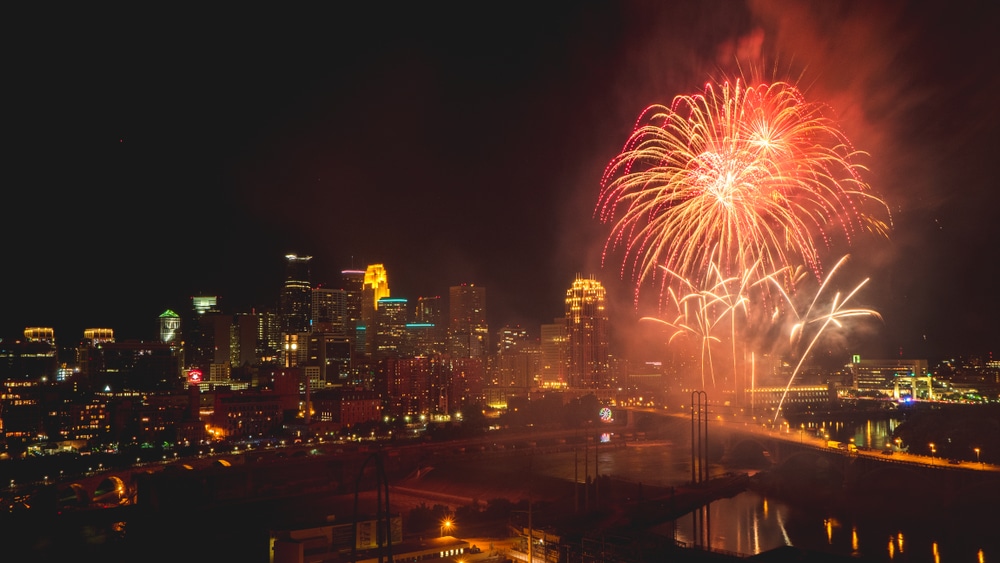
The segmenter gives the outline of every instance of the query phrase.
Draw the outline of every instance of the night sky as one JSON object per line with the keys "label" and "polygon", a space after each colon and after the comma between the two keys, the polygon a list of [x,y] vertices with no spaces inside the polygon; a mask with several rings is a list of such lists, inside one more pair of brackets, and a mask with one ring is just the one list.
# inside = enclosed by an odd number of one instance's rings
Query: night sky
{"label": "night sky", "polygon": [[619,280],[620,260],[602,266],[601,251],[609,228],[594,217],[603,169],[621,149],[644,107],[700,91],[710,78],[737,72],[737,59],[797,84],[811,101],[827,102],[855,147],[868,153],[866,181],[891,207],[893,228],[889,238],[855,240],[846,284],[871,277],[856,303],[880,311],[884,322],[857,333],[844,353],[931,358],[994,353],[1000,340],[997,260],[1000,226],[996,175],[1000,52],[994,37],[1000,22],[973,3],[959,7],[938,2],[695,2],[402,3],[328,4],[322,7],[176,11],[73,9],[8,13],[5,63],[4,264],[0,335],[17,336],[25,326],[52,326],[61,340],[76,340],[84,327],[112,327],[119,338],[153,339],[159,312],[188,307],[191,295],[218,294],[228,312],[273,306],[282,280],[285,253],[312,254],[314,282],[337,286],[340,270],[385,263],[392,297],[446,296],[451,284],[485,285],[491,325],[520,324],[532,331],[562,313],[564,293],[578,273],[604,281],[620,318],[635,318],[630,280]]}

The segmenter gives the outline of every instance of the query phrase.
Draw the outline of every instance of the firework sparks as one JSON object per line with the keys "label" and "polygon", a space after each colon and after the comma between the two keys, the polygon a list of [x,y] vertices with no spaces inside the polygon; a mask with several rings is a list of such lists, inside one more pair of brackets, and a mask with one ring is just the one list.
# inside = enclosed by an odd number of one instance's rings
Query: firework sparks
{"label": "firework sparks", "polygon": [[881,320],[881,316],[876,310],[865,308],[846,308],[847,303],[866,285],[869,279],[865,279],[843,298],[840,292],[836,293],[828,309],[817,309],[817,303],[829,281],[836,272],[849,258],[846,254],[836,264],[827,278],[822,281],[815,295],[804,312],[800,314],[796,311],[790,295],[781,288],[780,284],[775,282],[796,318],[789,335],[789,342],[793,349],[799,345],[809,329],[813,328],[812,336],[805,348],[798,354],[799,358],[777,406],[773,423],[777,423],[785,399],[792,384],[805,360],[818,340],[831,325],[838,328],[843,326],[844,319],[855,317],[873,317]]}
{"label": "firework sparks", "polygon": [[[829,246],[834,235],[842,234],[849,245],[854,234],[861,231],[888,234],[888,209],[861,178],[862,167],[852,161],[862,153],[854,150],[843,133],[824,114],[824,105],[806,102],[798,89],[784,82],[747,86],[738,81],[705,88],[704,94],[676,97],[670,107],[652,105],[643,113],[622,152],[610,162],[601,183],[601,192],[596,213],[602,222],[614,224],[603,252],[605,261],[613,250],[624,248],[623,277],[630,262],[637,289],[656,276],[660,266],[680,279],[696,279],[716,260],[726,275],[749,275],[760,280],[793,264],[803,263],[821,278],[820,249]],[[885,221],[864,211],[870,202],[886,212]]]}
{"label": "firework sparks", "polygon": [[735,369],[738,312],[745,319],[749,316],[747,291],[755,282],[751,282],[749,275],[725,277],[717,265],[712,263],[706,276],[702,278],[700,286],[661,265],[666,274],[677,280],[680,291],[668,286],[666,301],[673,304],[677,313],[672,321],[650,316],[643,317],[639,320],[653,322],[674,329],[667,344],[682,336],[698,338],[701,346],[702,386],[706,384],[706,366],[714,388],[716,384],[711,344],[723,342],[721,336],[715,330],[728,319],[729,337],[733,347],[734,373]]}

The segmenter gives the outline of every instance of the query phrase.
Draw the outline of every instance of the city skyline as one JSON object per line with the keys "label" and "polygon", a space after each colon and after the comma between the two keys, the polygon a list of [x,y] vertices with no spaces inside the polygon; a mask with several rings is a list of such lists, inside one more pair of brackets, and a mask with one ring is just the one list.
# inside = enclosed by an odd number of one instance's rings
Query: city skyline
{"label": "city skyline", "polygon": [[562,297],[577,274],[599,278],[620,313],[632,307],[632,281],[618,279],[621,263],[600,261],[607,228],[594,217],[603,169],[621,149],[643,107],[702,89],[706,81],[732,69],[735,58],[758,53],[770,71],[798,82],[810,99],[829,105],[856,149],[865,152],[866,179],[893,212],[889,240],[853,248],[845,285],[872,278],[856,301],[879,312],[882,319],[846,345],[870,356],[938,357],[992,353],[1000,337],[988,261],[1000,237],[991,215],[999,197],[991,185],[990,137],[1000,118],[992,100],[998,51],[988,41],[995,22],[970,7],[941,7],[932,3],[847,3],[621,2],[498,8],[485,18],[444,7],[340,8],[326,12],[211,14],[193,22],[184,14],[167,14],[158,23],[67,13],[53,21],[25,12],[18,36],[37,55],[14,61],[11,165],[6,171],[10,205],[2,233],[10,251],[0,307],[5,336],[31,326],[54,326],[59,338],[78,338],[83,328],[108,326],[125,335],[145,327],[153,334],[156,315],[199,294],[219,295],[234,311],[267,306],[279,293],[285,253],[314,255],[314,283],[332,283],[341,270],[385,263],[393,295],[415,300],[465,282],[487,287],[490,317],[500,324],[535,326],[562,315]]}

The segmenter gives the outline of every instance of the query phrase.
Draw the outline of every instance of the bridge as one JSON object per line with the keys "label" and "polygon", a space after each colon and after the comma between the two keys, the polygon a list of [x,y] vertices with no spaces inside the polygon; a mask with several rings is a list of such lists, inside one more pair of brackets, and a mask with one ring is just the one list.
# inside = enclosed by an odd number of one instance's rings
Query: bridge
{"label": "bridge", "polygon": [[[718,413],[705,420],[706,450],[709,463],[734,464],[758,462],[757,468],[766,469],[758,481],[769,483],[774,490],[795,490],[795,497],[812,493],[825,502],[842,501],[848,498],[861,503],[901,505],[911,503],[921,510],[931,505],[954,510],[973,510],[972,504],[1000,502],[1000,466],[972,461],[947,460],[936,456],[914,455],[894,448],[873,450],[853,448],[849,443],[843,447],[801,429],[790,428],[786,425],[775,428],[745,417]],[[675,443],[691,447],[693,418],[691,414],[669,413],[652,409],[636,409],[629,413],[629,426],[640,427],[656,421],[672,430]]]}

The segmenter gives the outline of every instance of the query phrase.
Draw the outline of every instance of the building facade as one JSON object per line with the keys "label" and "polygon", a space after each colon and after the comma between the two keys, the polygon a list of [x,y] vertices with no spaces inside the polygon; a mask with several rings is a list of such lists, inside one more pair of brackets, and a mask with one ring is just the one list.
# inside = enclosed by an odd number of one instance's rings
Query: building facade
{"label": "building facade", "polygon": [[578,275],[566,293],[565,307],[566,333],[568,337],[569,361],[569,386],[575,388],[608,388],[612,386],[610,375],[609,340],[609,324],[605,290],[601,283],[593,278],[583,278]]}

